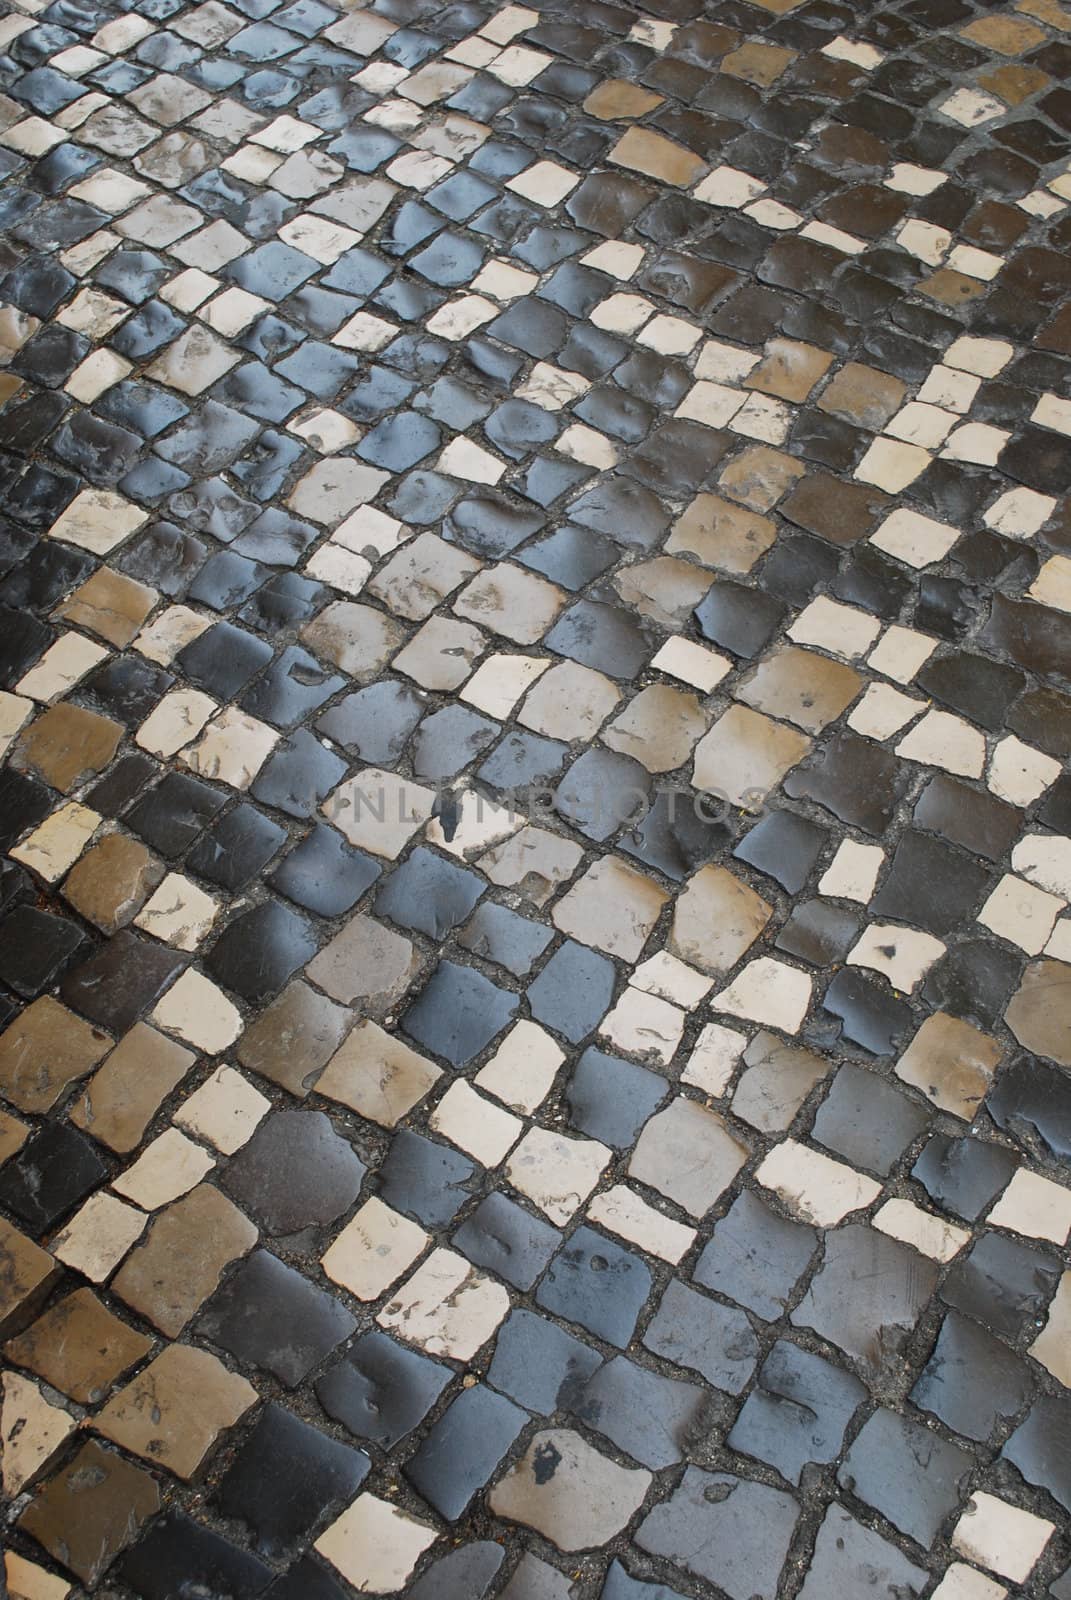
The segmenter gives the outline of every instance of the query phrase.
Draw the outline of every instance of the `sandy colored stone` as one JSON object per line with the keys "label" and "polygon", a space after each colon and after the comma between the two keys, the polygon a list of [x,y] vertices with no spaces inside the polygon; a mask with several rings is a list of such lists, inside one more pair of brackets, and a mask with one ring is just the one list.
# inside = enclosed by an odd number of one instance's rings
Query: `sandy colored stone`
{"label": "sandy colored stone", "polygon": [[22,842],[9,850],[9,856],[27,867],[48,885],[56,883],[76,861],[102,821],[100,813],[75,801],[70,801],[44,819]]}
{"label": "sandy colored stone", "polygon": [[822,1227],[834,1227],[852,1212],[870,1205],[881,1192],[882,1185],[872,1178],[808,1146],[789,1138],[775,1145],[756,1169],[755,1180],[776,1194],[788,1209],[804,1220]]}
{"label": "sandy colored stone", "polygon": [[1010,106],[1016,107],[1052,83],[1051,77],[1037,67],[1006,63],[978,77],[978,84],[981,89],[989,91]]}
{"label": "sandy colored stone", "polygon": [[600,1547],[620,1533],[639,1509],[653,1479],[650,1471],[624,1468],[594,1449],[581,1435],[570,1430],[556,1429],[535,1434],[526,1452],[492,1490],[489,1503],[495,1515],[536,1529],[560,1550],[570,1552]]}
{"label": "sandy colored stone", "polygon": [[728,972],[760,936],[772,913],[772,907],[748,885],[723,866],[707,865],[693,875],[676,902],[668,945],[670,951],[692,966],[709,973]]}
{"label": "sandy colored stone", "polygon": [[1071,987],[1071,966],[1054,960],[1039,960],[1026,967],[1020,987],[1007,1007],[1005,1019],[1013,1034],[1024,1047],[1067,1067],[1071,1067]]}
{"label": "sandy colored stone", "polygon": [[20,1374],[6,1371],[2,1378],[2,1402],[0,1406],[0,1459],[2,1463],[2,1484],[5,1495],[11,1500],[34,1482],[48,1466],[76,1426],[76,1419],[64,1409],[49,1402],[37,1384]]}
{"label": "sandy colored stone", "polygon": [[198,739],[182,751],[181,760],[192,771],[202,777],[242,790],[250,786],[278,743],[280,734],[273,728],[233,706],[227,706],[206,724]]}
{"label": "sandy colored stone", "polygon": [[144,1023],[139,1021],[121,1040],[94,1075],[70,1110],[71,1120],[109,1148],[122,1154],[136,1148],[160,1105],[189,1071],[195,1060],[193,1052]]}
{"label": "sandy colored stone", "polygon": [[394,860],[400,855],[409,841],[432,817],[437,796],[433,790],[383,769],[368,767],[338,786],[323,803],[321,809],[329,821],[334,823],[352,844],[379,857]]}
{"label": "sandy colored stone", "polygon": [[195,952],[208,936],[219,910],[219,901],[182,873],[169,872],[140,911],[134,925],[161,941],[186,952]]}
{"label": "sandy colored stone", "polygon": [[365,1202],[332,1243],[320,1260],[324,1273],[358,1299],[365,1301],[375,1301],[393,1285],[422,1253],[430,1241],[430,1236],[413,1221],[390,1208],[374,1195]]}
{"label": "sandy colored stone", "polygon": [[428,1354],[445,1356],[469,1362],[491,1337],[510,1310],[510,1300],[504,1287],[472,1266],[466,1259],[447,1249],[437,1248],[428,1256],[375,1319],[380,1327],[425,1350]]}
{"label": "sandy colored stone", "polygon": [[301,1099],[315,1086],[323,1069],[340,1044],[352,1020],[351,1013],[299,979],[293,981],[246,1029],[236,1049],[237,1060],[245,1067],[278,1084]]}
{"label": "sandy colored stone", "polygon": [[711,493],[702,493],[695,498],[674,525],[666,545],[667,552],[687,552],[695,555],[704,566],[736,574],[747,573],[775,542],[777,529],[770,519]]}
{"label": "sandy colored stone", "polygon": [[482,631],[472,624],[433,614],[395,658],[394,668],[412,678],[421,688],[442,692],[456,690],[469,676],[476,661],[486,648],[486,638]]}
{"label": "sandy colored stone", "polygon": [[247,1380],[227,1370],[210,1352],[175,1343],[166,1348],[92,1420],[92,1428],[126,1450],[189,1481],[222,1434],[230,1428],[256,1403],[257,1393]]}
{"label": "sandy colored stone", "polygon": [[313,654],[337,667],[359,682],[374,677],[406,640],[407,631],[401,624],[373,607],[347,601],[337,601],[328,606],[301,630],[300,640]]}
{"label": "sandy colored stone", "polygon": [[123,1548],[135,1541],[143,1524],[160,1509],[159,1487],[149,1473],[93,1440],[87,1442],[62,1472],[48,1482],[19,1518],[18,1526],[38,1542],[51,1556],[91,1588]]}
{"label": "sandy colored stone", "polygon": [[0,1217],[0,1335],[5,1335],[15,1331],[31,1319],[35,1310],[50,1290],[60,1270],[53,1256]]}
{"label": "sandy colored stone", "polygon": [[35,1562],[29,1561],[8,1549],[3,1556],[4,1570],[7,1583],[7,1593],[11,1600],[67,1600],[73,1591],[71,1585],[64,1579],[57,1576]]}
{"label": "sandy colored stone", "polygon": [[620,700],[620,693],[615,684],[602,674],[579,663],[566,661],[556,664],[540,676],[528,693],[518,716],[518,722],[524,727],[548,737],[568,741],[593,738]]}
{"label": "sandy colored stone", "polygon": [[173,1116],[174,1123],[224,1155],[234,1154],[246,1144],[272,1107],[272,1102],[239,1071],[229,1065],[220,1065],[197,1089],[184,1100]]}
{"label": "sandy colored stone", "polygon": [[516,1190],[531,1200],[557,1225],[565,1226],[597,1185],[603,1172],[613,1158],[611,1151],[598,1141],[565,1136],[538,1126],[533,1126],[511,1153],[506,1170],[508,1180]]}
{"label": "sandy colored stone", "polygon": [[661,1067],[667,1066],[671,1063],[682,1038],[687,1017],[685,1011],[656,994],[629,984],[599,1025],[599,1032],[619,1051]]}
{"label": "sandy colored stone", "polygon": [[566,599],[563,592],[556,586],[507,562],[501,562],[478,573],[453,601],[453,611],[495,634],[499,634],[519,644],[532,644],[540,640],[553,623]]}
{"label": "sandy colored stone", "polygon": [[42,996],[23,1011],[0,1036],[0,1093],[20,1110],[38,1114],[50,1110],[70,1083],[87,1075],[113,1044],[109,1036],[72,1013],[51,996]]}
{"label": "sandy colored stone", "polygon": [[259,1232],[241,1211],[217,1189],[204,1182],[158,1214],[140,1244],[127,1257],[111,1286],[114,1293],[171,1339],[177,1337],[195,1312],[216,1288],[226,1267],[253,1248]]}
{"label": "sandy colored stone", "polygon": [[377,1015],[384,1015],[406,990],[423,965],[423,959],[410,940],[364,914],[358,914],[319,952],[306,969],[308,977],[336,1000],[347,1005],[357,1004]]}
{"label": "sandy colored stone", "polygon": [[400,1039],[366,1018],[355,1027],[328,1064],[317,1084],[317,1092],[348,1107],[382,1127],[393,1128],[432,1088],[442,1075],[439,1068]]}
{"label": "sandy colored stone", "polygon": [[148,1221],[144,1212],[102,1189],[92,1195],[51,1241],[51,1248],[57,1259],[94,1282],[101,1283],[107,1279],[143,1231]]}
{"label": "sandy colored stone", "polygon": [[938,1011],[927,1018],[895,1066],[897,1076],[923,1093],[943,1110],[970,1122],[987,1093],[1002,1056],[1001,1048],[996,1040],[962,1020]]}
{"label": "sandy colored stone", "polygon": [[620,79],[607,79],[596,85],[583,102],[583,111],[599,120],[628,120],[640,117],[663,103],[663,97],[639,85]]}
{"label": "sandy colored stone", "polygon": [[748,1046],[744,1059],[745,1066],[732,1099],[732,1109],[735,1116],[762,1132],[772,1135],[785,1131],[791,1124],[810,1091],[829,1071],[829,1062],[809,1050],[789,1045],[776,1034],[761,1029]]}
{"label": "sandy colored stone", "polygon": [[627,611],[648,618],[661,627],[676,630],[687,625],[695,608],[710,587],[710,576],[689,562],[663,554],[646,561],[632,563],[618,570],[612,578],[613,587],[621,597]]}
{"label": "sandy colored stone", "polygon": [[988,292],[988,284],[950,267],[943,267],[919,284],[917,291],[940,304],[955,307],[967,304]]}
{"label": "sandy colored stone", "polygon": [[808,752],[813,741],[789,728],[745,707],[732,706],[713,726],[696,748],[693,780],[696,787],[733,805],[755,807]]}
{"label": "sandy colored stone", "polygon": [[219,708],[217,702],[210,696],[197,689],[179,688],[168,692],[156,705],[137,732],[136,741],[140,747],[161,758],[171,757],[196,737]]}
{"label": "sandy colored stone", "polygon": [[196,1049],[211,1054],[219,1053],[232,1045],[242,1032],[242,1018],[240,1012],[217,986],[193,968],[187,968],[157,1004],[150,1015],[150,1020],[166,1031],[174,1034]]}
{"label": "sandy colored stone", "polygon": [[414,1518],[400,1508],[369,1493],[360,1495],[316,1540],[315,1548],[359,1593],[396,1593],[406,1585],[422,1554],[434,1543],[437,1536],[434,1528]]}
{"label": "sandy colored stone", "polygon": [[698,696],[666,685],[656,684],[643,689],[628,704],[624,710],[603,732],[603,742],[611,748],[632,757],[653,773],[673,771],[687,763],[695,745],[708,726],[708,716],[701,708]]}
{"label": "sandy colored stone", "polygon": [[744,381],[744,386],[794,403],[803,403],[833,363],[833,355],[815,346],[783,338],[773,338],[766,344],[763,360]]}
{"label": "sandy colored stone", "polygon": [[642,173],[678,187],[688,187],[700,178],[707,169],[705,163],[690,150],[661,134],[645,128],[632,127],[626,132],[605,158],[612,164]]}
{"label": "sandy colored stone", "polygon": [[538,907],[544,905],[560,884],[572,876],[583,855],[581,848],[572,841],[533,825],[528,825],[503,843],[495,846],[479,858],[476,865],[493,884],[515,889],[521,898]]}
{"label": "sandy colored stone", "polygon": [[31,1130],[28,1124],[8,1112],[0,1110],[0,1164],[6,1161],[19,1150],[26,1140]]}
{"label": "sandy colored stone", "polygon": [[101,567],[58,608],[55,615],[106,640],[120,649],[129,644],[137,634],[159,598],[157,591],[107,567]]}
{"label": "sandy colored stone", "polygon": [[87,487],[80,492],[49,530],[50,537],[103,556],[128,537],[148,520],[150,513],[111,490]]}
{"label": "sandy colored stone", "polygon": [[717,479],[724,493],[759,512],[769,511],[806,471],[804,464],[768,445],[754,445],[732,459]]}
{"label": "sandy colored stone", "polygon": [[[738,49],[725,56],[720,65],[722,72],[760,87],[768,87],[774,84],[796,57],[796,52],[787,48],[769,45],[749,40]],[[759,0],[769,9],[773,9],[767,0]]]}
{"label": "sandy colored stone", "polygon": [[632,962],[638,959],[668,897],[654,881],[611,856],[600,858],[555,905],[551,918],[557,927],[582,943]]}
{"label": "sandy colored stone", "polygon": [[136,1160],[113,1179],[111,1187],[120,1195],[146,1211],[153,1211],[185,1194],[201,1181],[215,1164],[211,1155],[200,1145],[189,1139],[177,1127],[169,1126],[149,1143]]}
{"label": "sandy colored stone", "polygon": [[824,390],[818,402],[819,409],[841,417],[877,433],[901,406],[908,387],[898,378],[856,362],[848,362],[834,377]]}
{"label": "sandy colored stone", "polygon": [[842,714],[856,697],[863,685],[862,675],[844,663],[833,661],[815,652],[791,646],[782,646],[764,659],[747,679],[734,690],[737,699],[774,717],[788,721],[810,733],[818,733]]}
{"label": "sandy colored stone", "polygon": [[368,586],[368,592],[381,600],[397,616],[412,620],[421,620],[427,617],[464,581],[480,570],[481,563],[468,553],[430,533],[423,533],[404,544],[376,574]]}
{"label": "sandy colored stone", "polygon": [[201,324],[194,324],[165,349],[145,372],[146,377],[179,391],[188,396],[196,396],[225,375],[241,358],[241,351],[232,348]]}
{"label": "sandy colored stone", "polygon": [[1071,12],[1058,0],[1018,0],[1014,8],[1018,11],[1034,17],[1060,32],[1071,32]]}
{"label": "sandy colored stone", "polygon": [[995,15],[977,19],[960,29],[961,36],[985,48],[1009,57],[1022,55],[1044,43],[1046,37],[1042,29],[1023,19],[1005,15]]}
{"label": "sandy colored stone", "polygon": [[711,1007],[733,1016],[768,1025],[790,1034],[798,1033],[808,1011],[813,993],[812,981],[807,973],[782,961],[766,956],[756,956],[740,971],[730,985],[712,998]]}
{"label": "sandy colored stone", "polygon": [[1071,1389],[1071,1270],[1063,1274],[1055,1295],[1049,1307],[1045,1326],[1029,1348],[1030,1353],[1067,1389]]}
{"label": "sandy colored stone", "polygon": [[86,1405],[100,1403],[117,1378],[148,1354],[153,1341],[120,1321],[89,1288],[80,1288],[54,1304],[30,1327],[4,1347],[4,1356],[15,1365],[29,1369],[69,1398]]}
{"label": "sandy colored stone", "polygon": [[107,834],[89,849],[68,875],[62,889],[63,896],[76,911],[105,934],[112,934],[132,920],[163,875],[165,868],[139,840],[115,831]]}
{"label": "sandy colored stone", "polygon": [[19,768],[33,772],[54,788],[67,793],[99,772],[111,762],[124,732],[121,725],[94,712],[63,702],[51,706],[22,733],[13,753],[13,763]]}

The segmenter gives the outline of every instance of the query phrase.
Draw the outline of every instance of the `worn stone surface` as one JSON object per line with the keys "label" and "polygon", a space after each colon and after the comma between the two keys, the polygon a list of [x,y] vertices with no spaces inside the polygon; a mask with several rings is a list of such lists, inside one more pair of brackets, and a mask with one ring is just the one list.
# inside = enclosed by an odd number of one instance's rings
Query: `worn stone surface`
{"label": "worn stone surface", "polygon": [[327,1600],[364,1592],[450,1600],[999,1599],[1005,1589],[1062,1600],[1067,1589],[1071,908],[1071,129],[1068,13],[1057,1],[667,0],[639,3],[199,0],[25,0],[0,22],[0,1102],[0,1322],[8,1377],[6,1587],[23,1600],[73,1593]]}

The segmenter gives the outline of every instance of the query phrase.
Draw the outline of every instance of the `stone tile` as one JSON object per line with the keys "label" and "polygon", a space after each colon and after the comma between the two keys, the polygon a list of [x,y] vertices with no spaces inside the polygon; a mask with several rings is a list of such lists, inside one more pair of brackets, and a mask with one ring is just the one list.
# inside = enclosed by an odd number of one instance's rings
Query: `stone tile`
{"label": "stone tile", "polygon": [[[1006,15],[919,9],[861,31],[788,0],[758,0],[715,22],[687,11],[559,17],[512,4],[429,31],[416,14],[210,3],[90,22],[28,10],[0,25],[5,259],[0,338],[9,459],[0,565],[8,692],[0,699],[0,816],[12,866],[0,876],[2,1200],[51,1250],[8,1230],[7,1338],[30,1337],[60,1264],[100,1291],[102,1352],[120,1328],[185,1329],[270,1385],[316,1381],[329,1431],[273,1406],[224,1458],[233,1509],[168,1510],[103,1581],[159,1598],[188,1589],[335,1600],[348,1588],[565,1600],[588,1581],[616,1600],[715,1586],[721,1592],[1000,1598],[1011,1539],[926,1575],[911,1553],[948,1534],[964,1507],[944,1453],[956,1433],[990,1453],[1013,1427],[998,1478],[1067,1504],[1059,1403],[1023,1378],[1061,1379],[1067,1134],[1068,791],[1066,518],[1068,409],[1060,91],[1065,22],[1053,0],[1025,0]],[[532,1557],[523,1515],[425,1551],[434,1530],[396,1520],[389,1480],[403,1459],[445,1520],[465,1515],[514,1455],[515,1407],[559,1423],[588,1385],[585,1448],[662,1471],[716,1428],[759,1468],[650,1486],[669,1567],[614,1524],[610,1568],[582,1496],[575,1545]],[[296,1463],[343,1451],[335,1425],[383,1445],[382,1534],[348,1518],[364,1472],[310,1500]],[[781,1568],[757,1498],[839,1467],[844,1495]],[[466,1364],[495,1336],[496,1354],[443,1403],[451,1369],[405,1348],[410,1326]],[[358,1337],[353,1298],[408,1327]],[[42,1559],[69,1563],[64,1489]],[[879,1409],[856,1431],[857,1377],[877,1376]],[[134,1366],[91,1372],[101,1404]],[[292,1439],[294,1460],[273,1475],[270,1441]],[[253,1248],[256,1229],[281,1229],[279,1257]],[[23,1428],[13,1470],[41,1465]],[[640,1338],[639,1365],[599,1356]]]}
{"label": "stone tile", "polygon": [[952,1550],[1015,1582],[1026,1581],[1054,1531],[1053,1523],[987,1493],[975,1492],[952,1534]]}
{"label": "stone tile", "polygon": [[904,1081],[919,1089],[942,1109],[970,1121],[988,1091],[994,1073],[1001,1060],[1001,1051],[996,1041],[964,1021],[941,1013],[935,1013],[922,1026],[896,1065],[897,1075]]}
{"label": "stone tile", "polygon": [[149,1219],[144,1212],[103,1190],[90,1197],[76,1214],[51,1241],[51,1248],[57,1259],[95,1283],[104,1283],[143,1231]]}
{"label": "stone tile", "polygon": [[102,770],[114,756],[123,732],[118,724],[89,710],[65,703],[49,707],[20,737],[12,759],[23,769],[36,774],[53,787],[67,793]]}
{"label": "stone tile", "polygon": [[597,863],[556,902],[553,914],[554,923],[564,932],[609,954],[633,960],[639,956],[668,898],[654,882],[611,858]]}
{"label": "stone tile", "polygon": [[897,1596],[918,1596],[928,1581],[927,1574],[890,1542],[858,1521],[837,1501],[827,1511],[818,1532],[813,1561],[800,1594],[811,1600],[828,1592],[862,1593],[867,1586],[887,1600]]}
{"label": "stone tile", "polygon": [[35,1113],[49,1111],[71,1083],[85,1077],[109,1050],[113,1042],[104,1032],[83,1021],[48,995],[33,1002],[0,1036],[0,1088],[9,1101],[23,1111]]}
{"label": "stone tile", "polygon": [[651,1289],[651,1274],[640,1258],[584,1225],[577,1229],[552,1262],[536,1297],[537,1305],[581,1326],[621,1350],[630,1343],[637,1321]]}
{"label": "stone tile", "polygon": [[367,1492],[358,1497],[316,1540],[314,1547],[348,1581],[372,1592],[383,1593],[398,1589],[406,1584],[423,1553],[434,1543],[437,1536],[434,1528],[385,1501]]}
{"label": "stone tile", "polygon": [[161,877],[164,869],[141,842],[116,831],[105,835],[85,853],[68,874],[63,886],[63,896],[79,913],[106,935],[113,933],[133,919]]}
{"label": "stone tile", "polygon": [[134,1163],[114,1180],[113,1187],[127,1199],[147,1210],[153,1210],[187,1192],[215,1165],[211,1156],[177,1129],[168,1128],[150,1143]]}
{"label": "stone tile", "polygon": [[76,626],[83,627],[119,648],[129,645],[136,636],[159,598],[156,591],[130,578],[102,567],[67,600],[55,613]]}
{"label": "stone tile", "polygon": [[271,1102],[233,1068],[221,1066],[187,1099],[172,1119],[176,1124],[224,1154],[230,1155],[243,1146],[271,1108]]}
{"label": "stone tile", "polygon": [[236,1518],[253,1532],[255,1548],[264,1556],[284,1556],[299,1547],[335,1507],[355,1493],[371,1468],[367,1455],[332,1438],[280,1406],[270,1403],[260,1414],[254,1428],[221,1481],[218,1500],[225,1516]]}
{"label": "stone tile", "polygon": [[826,1260],[791,1319],[794,1325],[814,1329],[856,1361],[874,1378],[891,1368],[935,1287],[937,1270],[901,1244],[859,1223],[842,1228],[827,1242]]}
{"label": "stone tile", "polygon": [[469,1360],[487,1342],[509,1309],[507,1292],[451,1251],[439,1248],[430,1255],[377,1317],[377,1323],[387,1331],[395,1331],[431,1354]]}
{"label": "stone tile", "polygon": [[618,141],[607,158],[616,165],[653,177],[675,186],[688,187],[704,173],[705,165],[702,160],[669,138],[650,129],[630,128]]}
{"label": "stone tile", "polygon": [[14,1499],[46,1471],[76,1425],[75,1420],[66,1410],[50,1403],[36,1384],[19,1374],[6,1372],[2,1381],[3,1398],[0,1407],[0,1437],[4,1445],[3,1484],[5,1494]]}
{"label": "stone tile", "polygon": [[645,1497],[652,1476],[645,1470],[624,1468],[592,1448],[579,1434],[567,1429],[554,1429],[534,1435],[523,1458],[497,1484],[489,1500],[495,1514],[537,1530],[561,1551],[570,1552],[608,1541],[628,1524]]}
{"label": "stone tile", "polygon": [[122,1323],[89,1289],[82,1288],[55,1302],[36,1322],[4,1347],[8,1360],[37,1374],[55,1389],[83,1405],[98,1404],[126,1371],[145,1357],[151,1348],[151,1340]]}
{"label": "stone tile", "polygon": [[748,1159],[749,1152],[730,1132],[720,1117],[681,1095],[666,1110],[656,1114],[645,1125],[629,1163],[629,1174],[661,1192],[697,1219],[706,1214]]}
{"label": "stone tile", "polygon": [[125,1152],[137,1146],[158,1109],[195,1063],[193,1053],[143,1022],[136,1022],[95,1073],[70,1110],[70,1120],[111,1149]]}
{"label": "stone tile", "polygon": [[201,1184],[159,1213],[141,1242],[130,1252],[112,1283],[113,1292],[169,1337],[176,1338],[201,1305],[216,1288],[225,1269],[254,1246],[258,1232],[248,1219],[210,1184]]}
{"label": "stone tile", "polygon": [[331,1352],[354,1332],[356,1320],[341,1302],[263,1248],[250,1255],[227,1278],[201,1312],[194,1330],[243,1363],[263,1368],[290,1389],[296,1386]]}
{"label": "stone tile", "polygon": [[736,691],[737,697],[756,710],[791,723],[809,733],[820,733],[827,724],[836,720],[856,697],[862,686],[862,676],[845,664],[830,661],[814,652],[785,646],[770,655]]}
{"label": "stone tile", "polygon": [[47,1551],[86,1584],[94,1584],[122,1549],[135,1539],[141,1527],[161,1507],[158,1486],[150,1474],[92,1440],[86,1443],[63,1472],[51,1480],[22,1514],[18,1524]]}
{"label": "stone tile", "polygon": [[723,713],[696,747],[693,781],[697,787],[732,804],[754,808],[808,752],[811,742],[804,736],[745,707],[733,707]]}
{"label": "stone tile", "polygon": [[881,1512],[893,1525],[926,1548],[931,1547],[942,1524],[958,1506],[971,1466],[971,1458],[964,1449],[937,1437],[922,1424],[910,1422],[881,1407],[868,1420],[854,1440],[838,1473],[838,1483],[866,1504]]}
{"label": "stone tile", "polygon": [[284,989],[244,1031],[236,1049],[237,1059],[246,1068],[286,1089],[290,1093],[302,1099],[315,1086],[324,1068],[342,1042],[351,1019],[351,1013],[319,993],[302,980],[295,980]]}
{"label": "stone tile", "polygon": [[641,1549],[671,1560],[705,1581],[718,1583],[733,1600],[749,1600],[754,1594],[773,1600],[799,1513],[796,1502],[788,1495],[759,1483],[689,1467],[674,1495],[647,1515],[636,1536]]}
{"label": "stone tile", "polygon": [[384,1031],[373,1021],[366,1019],[357,1025],[332,1057],[317,1084],[319,1093],[352,1109],[383,1127],[394,1127],[431,1090],[441,1075],[440,1069],[403,1042]]}

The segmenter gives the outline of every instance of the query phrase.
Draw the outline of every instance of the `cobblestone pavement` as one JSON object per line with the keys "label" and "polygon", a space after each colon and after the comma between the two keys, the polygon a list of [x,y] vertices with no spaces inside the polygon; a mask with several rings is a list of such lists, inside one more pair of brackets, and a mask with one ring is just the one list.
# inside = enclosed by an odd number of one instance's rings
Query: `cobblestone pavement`
{"label": "cobblestone pavement", "polygon": [[144,0],[124,13],[96,0],[20,0],[0,23],[0,832],[0,1318],[7,1586],[12,1600],[249,1600],[406,1593],[413,1600],[1068,1600],[1071,1595],[1071,776],[1071,12],[1055,0],[550,0],[535,8],[460,0]]}

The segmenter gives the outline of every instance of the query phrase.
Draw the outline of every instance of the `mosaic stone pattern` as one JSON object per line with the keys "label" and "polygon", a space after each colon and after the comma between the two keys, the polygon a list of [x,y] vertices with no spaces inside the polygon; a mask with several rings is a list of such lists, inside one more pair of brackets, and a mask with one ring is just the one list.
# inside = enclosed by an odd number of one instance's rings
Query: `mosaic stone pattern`
{"label": "mosaic stone pattern", "polygon": [[335,1600],[364,1594],[471,1600],[1070,1600],[1071,1526],[1071,9],[1060,0],[555,0],[531,6],[483,0],[16,0],[0,21],[0,1413],[6,1589],[12,1600]]}

